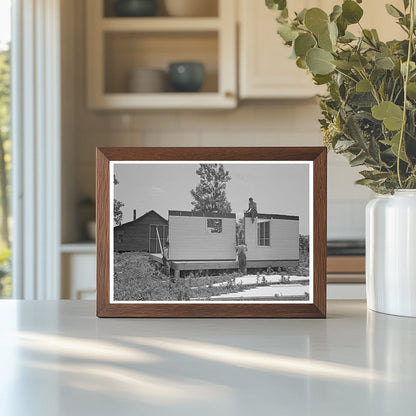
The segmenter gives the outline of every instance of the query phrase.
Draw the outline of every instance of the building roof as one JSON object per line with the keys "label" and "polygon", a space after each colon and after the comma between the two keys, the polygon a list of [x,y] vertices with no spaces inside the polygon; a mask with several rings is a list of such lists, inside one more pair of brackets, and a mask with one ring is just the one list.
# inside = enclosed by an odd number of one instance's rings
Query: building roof
{"label": "building roof", "polygon": [[232,213],[226,214],[210,213],[206,213],[190,211],[180,211],[170,210],[169,212],[169,216],[186,216],[197,217],[218,218],[236,218],[236,214]]}
{"label": "building roof", "polygon": [[127,225],[128,225],[132,224],[141,220],[147,216],[151,214],[154,214],[159,217],[162,221],[166,223],[167,226],[168,222],[168,221],[155,211],[153,210],[151,210],[139,217],[134,220],[128,222],[115,227],[113,228],[118,229]]}
{"label": "building roof", "polygon": [[[219,218],[236,218],[236,213],[223,214],[211,213],[207,213],[188,211],[181,211],[169,210],[169,216],[189,216],[196,217]],[[288,215],[278,214],[270,214],[258,213],[257,216],[260,219],[272,219],[295,220],[299,220],[299,216]],[[250,214],[245,213],[245,217],[250,217]]]}
{"label": "building roof", "polygon": [[[288,215],[276,214],[268,214],[258,213],[257,216],[257,218],[262,219],[274,219],[293,220],[299,220],[299,216]],[[251,215],[246,213],[245,213],[244,217],[251,217]]]}

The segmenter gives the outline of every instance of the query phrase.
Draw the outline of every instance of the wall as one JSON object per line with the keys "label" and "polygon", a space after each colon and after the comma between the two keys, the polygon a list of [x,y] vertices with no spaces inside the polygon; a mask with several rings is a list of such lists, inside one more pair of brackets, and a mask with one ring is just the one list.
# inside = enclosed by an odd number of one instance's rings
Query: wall
{"label": "wall", "polygon": [[169,215],[169,259],[174,260],[234,260],[236,255],[235,252],[235,234],[236,226],[235,217],[231,218],[221,218],[222,222],[222,233],[210,233],[207,229],[207,223],[208,217],[184,216]]}
{"label": "wall", "polygon": [[260,220],[256,220],[253,224],[250,218],[245,218],[245,233],[246,243],[248,248],[247,257],[248,260],[299,260],[299,220],[270,219],[270,246],[259,246],[257,240],[258,233],[257,230]]}
{"label": "wall", "polygon": [[[71,126],[71,133],[74,137],[73,148],[67,142],[63,156],[66,178],[72,197],[64,194],[63,214],[73,212],[76,207],[76,201],[87,195],[93,196],[95,191],[95,146],[302,146],[321,145],[321,134],[317,120],[320,116],[319,109],[315,99],[284,101],[259,101],[241,102],[238,108],[232,111],[157,111],[123,112],[93,112],[86,109],[85,66],[85,39],[84,4],[83,0],[74,0],[75,12],[75,38],[68,43],[69,48],[64,48],[64,61],[66,65],[64,83],[68,98],[72,100],[73,93],[74,112]],[[366,201],[373,195],[365,188],[354,185],[359,169],[351,169],[343,158],[330,153],[328,175],[328,234],[330,238],[362,237],[364,233],[364,208]],[[73,227],[67,227],[63,235],[64,241],[75,238],[72,232]]]}

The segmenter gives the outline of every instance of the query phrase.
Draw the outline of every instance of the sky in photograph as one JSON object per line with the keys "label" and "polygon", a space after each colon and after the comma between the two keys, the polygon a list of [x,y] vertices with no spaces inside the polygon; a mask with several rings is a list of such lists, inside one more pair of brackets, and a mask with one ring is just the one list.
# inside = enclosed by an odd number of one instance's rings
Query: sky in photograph
{"label": "sky in photograph", "polygon": [[[309,164],[260,164],[256,163],[244,164],[224,164],[225,169],[229,171],[231,179],[227,184],[226,191],[227,197],[231,205],[233,213],[240,214],[248,208],[248,198],[252,196],[257,205],[258,213],[273,214],[296,215],[300,216],[300,234],[309,234]],[[115,163],[114,172],[120,184],[114,186],[114,198],[123,202],[123,223],[133,220],[133,209],[137,210],[137,218],[152,209],[168,220],[168,210],[177,210],[192,211],[191,203],[193,199],[189,192],[199,184],[199,176],[195,173],[200,164],[165,164],[127,164]]]}

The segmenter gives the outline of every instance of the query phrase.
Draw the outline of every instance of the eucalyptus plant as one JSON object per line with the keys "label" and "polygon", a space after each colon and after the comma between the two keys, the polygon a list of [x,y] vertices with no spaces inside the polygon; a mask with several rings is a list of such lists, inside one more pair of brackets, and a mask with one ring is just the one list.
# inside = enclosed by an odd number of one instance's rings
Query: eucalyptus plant
{"label": "eucalyptus plant", "polygon": [[[404,0],[401,9],[389,4],[383,6],[404,32],[404,39],[382,42],[375,29],[361,27],[360,22],[364,12],[361,6],[362,0],[344,0],[340,5],[335,5],[329,14],[319,8],[303,9],[290,18],[286,0],[266,0],[267,7],[278,11],[278,33],[286,44],[292,48],[292,55],[296,60],[296,65],[310,72],[316,84],[327,86],[327,95],[319,97],[323,117],[320,121],[325,145],[336,152],[347,157],[351,166],[365,166],[357,183],[364,185],[381,194],[391,193],[398,188],[416,189],[416,85],[414,0]],[[357,36],[348,30],[353,25],[357,26]]]}

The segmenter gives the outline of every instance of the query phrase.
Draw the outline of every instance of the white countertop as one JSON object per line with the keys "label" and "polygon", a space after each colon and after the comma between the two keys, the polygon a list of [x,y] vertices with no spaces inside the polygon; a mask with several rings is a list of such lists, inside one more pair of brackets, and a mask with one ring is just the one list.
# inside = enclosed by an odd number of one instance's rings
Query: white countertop
{"label": "white countertop", "polygon": [[329,301],[327,320],[201,319],[100,319],[95,317],[95,303],[84,301],[0,301],[0,416],[131,415],[282,415],[398,415],[416,415],[416,319],[395,317],[367,311],[363,301]]}

